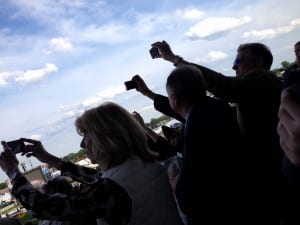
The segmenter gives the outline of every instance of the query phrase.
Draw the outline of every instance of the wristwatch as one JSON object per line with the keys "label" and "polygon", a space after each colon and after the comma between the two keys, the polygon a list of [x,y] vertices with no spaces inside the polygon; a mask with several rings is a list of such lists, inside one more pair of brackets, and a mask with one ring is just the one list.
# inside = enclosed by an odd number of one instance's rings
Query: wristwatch
{"label": "wristwatch", "polygon": [[183,59],[181,56],[177,55],[175,55],[175,59],[173,63],[174,66],[177,66]]}

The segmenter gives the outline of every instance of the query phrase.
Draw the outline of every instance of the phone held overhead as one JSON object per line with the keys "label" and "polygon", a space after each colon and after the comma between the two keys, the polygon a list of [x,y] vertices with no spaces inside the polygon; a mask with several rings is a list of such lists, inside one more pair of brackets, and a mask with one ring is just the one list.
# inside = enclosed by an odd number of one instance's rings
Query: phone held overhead
{"label": "phone held overhead", "polygon": [[21,153],[25,145],[23,141],[19,139],[17,140],[15,140],[7,142],[7,144],[11,149],[14,154]]}
{"label": "phone held overhead", "polygon": [[136,82],[133,80],[129,80],[131,81],[125,81],[124,84],[126,88],[126,90],[130,90],[136,88],[137,88]]}
{"label": "phone held overhead", "polygon": [[154,47],[152,47],[149,51],[150,54],[153,59],[155,58],[159,58],[160,56],[160,54],[158,48]]}

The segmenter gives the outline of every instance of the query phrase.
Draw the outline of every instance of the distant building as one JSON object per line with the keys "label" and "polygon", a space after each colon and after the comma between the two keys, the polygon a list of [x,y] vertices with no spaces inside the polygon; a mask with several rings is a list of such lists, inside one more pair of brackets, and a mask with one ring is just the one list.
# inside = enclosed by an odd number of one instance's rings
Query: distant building
{"label": "distant building", "polygon": [[[42,186],[46,181],[45,176],[43,174],[42,170],[40,166],[37,167],[23,173],[24,175],[27,179],[34,187],[38,187],[38,188]],[[12,188],[12,185],[9,179],[6,182],[9,190],[13,189]]]}
{"label": "distant building", "polygon": [[12,197],[13,198],[11,194],[7,188],[7,192],[2,194],[0,194],[0,204],[2,204],[4,202],[8,202],[12,201]]}

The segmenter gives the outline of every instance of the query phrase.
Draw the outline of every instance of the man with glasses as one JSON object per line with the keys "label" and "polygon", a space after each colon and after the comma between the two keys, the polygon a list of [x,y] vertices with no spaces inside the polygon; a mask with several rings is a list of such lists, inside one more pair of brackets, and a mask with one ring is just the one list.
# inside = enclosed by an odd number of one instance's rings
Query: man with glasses
{"label": "man with glasses", "polygon": [[240,150],[244,153],[244,157],[240,159],[243,163],[244,167],[241,171],[241,178],[244,178],[247,193],[245,199],[245,205],[240,207],[245,207],[245,224],[279,224],[283,213],[283,203],[284,183],[281,168],[283,153],[280,147],[279,140],[276,130],[278,119],[277,115],[280,102],[280,96],[282,88],[282,83],[278,77],[270,71],[273,60],[272,54],[268,47],[260,43],[248,43],[240,45],[237,50],[237,55],[232,68],[236,73],[236,77],[229,77],[201,65],[196,65],[185,60],[181,57],[173,53],[169,45],[166,41],[152,43],[152,47],[156,47],[159,51],[160,57],[171,62],[176,66],[191,64],[197,66],[203,73],[207,86],[208,91],[217,97],[236,105],[236,117],[243,135],[244,141],[244,148]]}

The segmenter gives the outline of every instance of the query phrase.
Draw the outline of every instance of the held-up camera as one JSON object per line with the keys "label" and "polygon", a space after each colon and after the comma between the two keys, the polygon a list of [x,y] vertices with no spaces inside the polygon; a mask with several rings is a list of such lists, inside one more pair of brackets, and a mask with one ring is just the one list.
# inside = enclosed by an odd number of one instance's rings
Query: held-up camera
{"label": "held-up camera", "polygon": [[155,58],[159,58],[160,56],[160,54],[158,48],[154,47],[152,47],[149,51],[150,54],[153,59]]}
{"label": "held-up camera", "polygon": [[133,80],[128,81],[124,82],[124,84],[126,88],[126,90],[130,90],[136,88],[137,88],[136,82]]}
{"label": "held-up camera", "polygon": [[11,149],[14,154],[21,153],[23,149],[25,146],[24,142],[23,141],[18,139],[19,140],[15,140],[7,142],[7,144]]}

